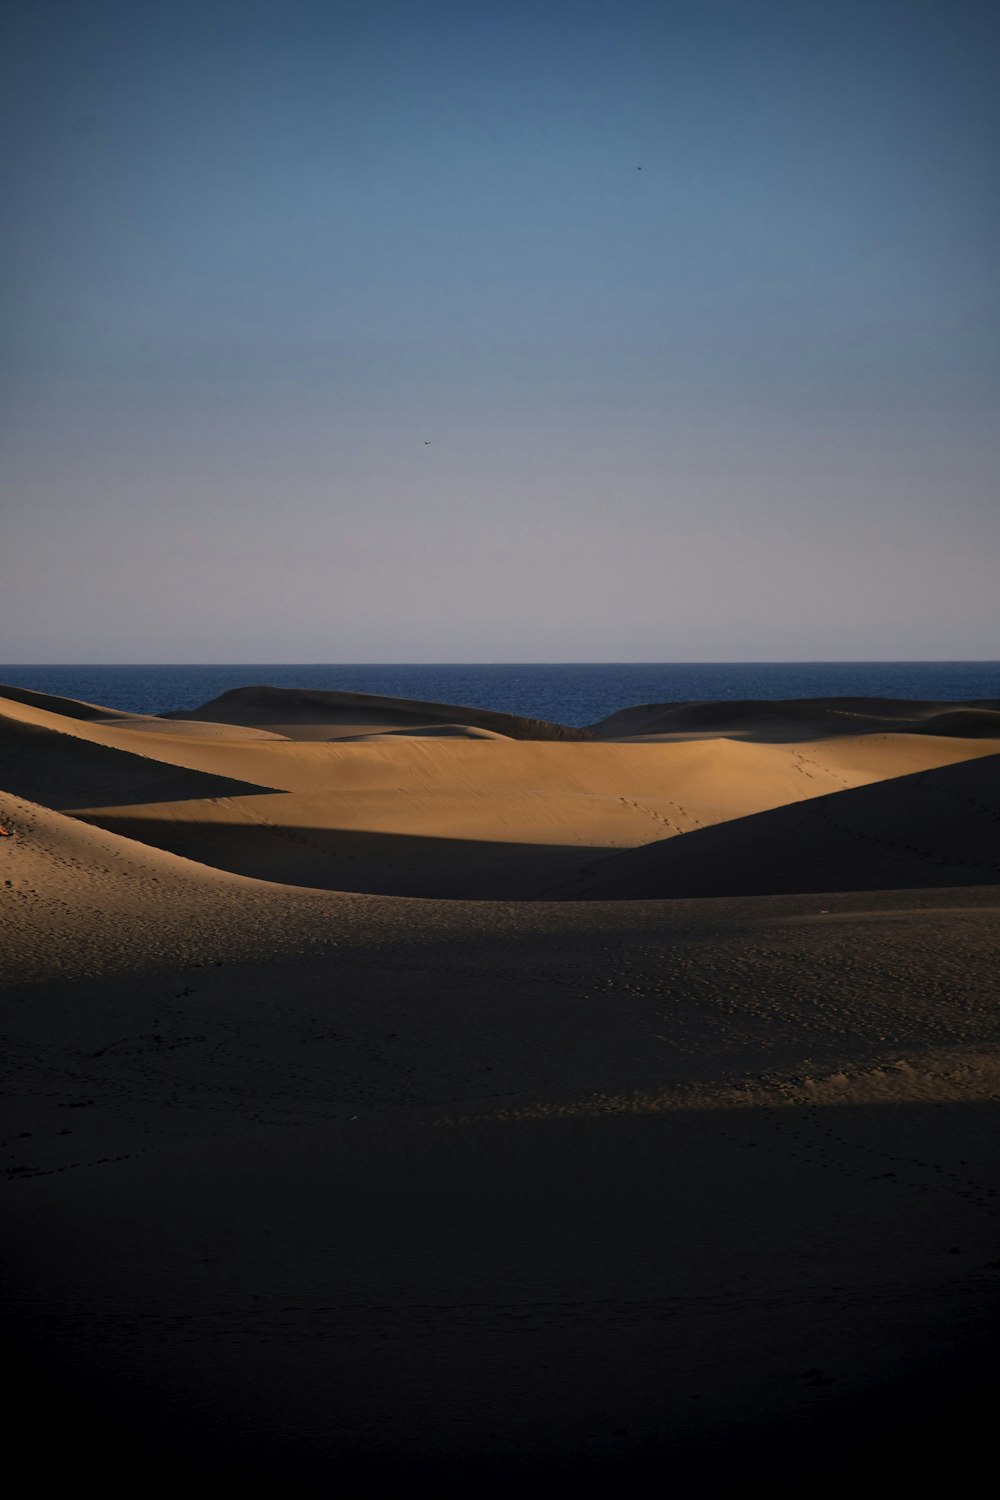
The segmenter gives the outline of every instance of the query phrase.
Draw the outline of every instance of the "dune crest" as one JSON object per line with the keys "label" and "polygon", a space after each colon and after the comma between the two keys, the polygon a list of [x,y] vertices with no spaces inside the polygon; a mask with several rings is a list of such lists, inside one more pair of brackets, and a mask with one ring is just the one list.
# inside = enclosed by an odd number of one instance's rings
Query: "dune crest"
{"label": "dune crest", "polygon": [[878,732],[986,736],[1000,739],[1000,700],[979,700],[965,703],[854,697],[848,698],[703,702],[648,704],[624,709],[589,727],[591,732],[601,738],[696,735],[710,737],[742,737],[764,741],[823,739],[843,735],[873,734]]}
{"label": "dune crest", "polygon": [[487,710],[356,693],[257,686],[232,689],[196,709],[175,711],[162,716],[278,729],[290,738],[319,740],[420,725],[459,725],[496,732],[508,738],[520,740],[582,741],[590,738],[589,732],[550,722]]}

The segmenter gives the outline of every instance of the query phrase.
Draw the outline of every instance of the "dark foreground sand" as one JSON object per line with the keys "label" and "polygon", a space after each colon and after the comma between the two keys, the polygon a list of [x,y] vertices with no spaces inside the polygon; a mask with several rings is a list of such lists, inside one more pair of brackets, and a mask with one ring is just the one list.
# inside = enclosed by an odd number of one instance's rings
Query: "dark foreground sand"
{"label": "dark foreground sand", "polygon": [[484,723],[469,710],[231,695],[186,720],[147,720],[3,689],[0,713],[0,936],[8,1081],[3,1129],[5,1330],[15,1423],[41,1422],[45,1441],[31,1453],[35,1484],[93,1481],[125,1494],[209,1481],[323,1493],[546,1492],[564,1482],[669,1494],[832,1493],[863,1482],[971,1489],[970,1463],[989,1454],[1000,1285],[997,944],[1000,921],[1000,748],[988,705],[859,708],[849,734],[842,706],[736,716],[651,709],[586,741]]}

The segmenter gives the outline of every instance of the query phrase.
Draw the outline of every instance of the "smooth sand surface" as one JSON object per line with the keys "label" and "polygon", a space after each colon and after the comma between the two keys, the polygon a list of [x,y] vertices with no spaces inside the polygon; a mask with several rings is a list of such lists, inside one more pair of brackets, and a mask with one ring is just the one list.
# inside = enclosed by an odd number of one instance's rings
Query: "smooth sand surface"
{"label": "smooth sand surface", "polygon": [[991,706],[866,704],[864,728],[841,729],[839,705],[803,712],[727,704],[726,724],[669,706],[635,712],[620,736],[580,740],[454,708],[250,691],[164,721],[0,688],[0,941],[8,1079],[4,1121],[6,1337],[17,1423],[45,1417],[54,1439],[36,1458],[35,1480],[94,1474],[123,1493],[167,1489],[211,1477],[323,1493],[543,1491],[590,1482],[678,1494],[838,1492],[860,1476],[895,1484],[929,1478],[961,1488],[990,1406],[1000,1284],[997,1171],[1000,738],[980,731]]}

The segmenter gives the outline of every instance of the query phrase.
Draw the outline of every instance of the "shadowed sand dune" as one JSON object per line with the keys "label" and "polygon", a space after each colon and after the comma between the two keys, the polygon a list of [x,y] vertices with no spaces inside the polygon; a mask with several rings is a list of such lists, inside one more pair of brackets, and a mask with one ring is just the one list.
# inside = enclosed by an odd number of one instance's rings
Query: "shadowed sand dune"
{"label": "shadowed sand dune", "polygon": [[1000,756],[990,756],[813,799],[691,833],[602,861],[572,887],[573,898],[590,900],[694,897],[987,884],[1000,881]]}
{"label": "shadowed sand dune", "polygon": [[[582,843],[543,843],[534,827],[532,841],[413,834],[269,821],[266,814],[230,803],[213,818],[203,816],[197,803],[137,810],[126,807],[76,816],[132,839],[235,873],[272,881],[331,890],[438,899],[502,901],[529,900],[561,882],[572,881],[604,850]],[[270,817],[280,820],[284,809],[276,806]]]}
{"label": "shadowed sand dune", "polygon": [[157,760],[92,741],[68,738],[57,729],[10,719],[3,714],[0,699],[0,784],[21,796],[60,809],[96,803],[112,806],[117,798],[131,803],[142,799],[159,803],[198,797],[232,796],[262,789],[231,777],[166,765]]}
{"label": "shadowed sand dune", "polygon": [[372,730],[362,734],[337,736],[340,741],[369,741],[384,737],[445,738],[493,740],[509,739],[513,736],[501,734],[496,731],[460,723],[420,724],[399,728],[391,728],[380,731]]}
{"label": "shadowed sand dune", "polygon": [[[31,1458],[38,1483],[98,1472],[110,1492],[166,1494],[206,1480],[293,1493],[540,1494],[587,1484],[705,1497],[746,1489],[832,1495],[855,1483],[952,1485],[971,1455],[988,1461],[1000,1292],[1000,1192],[995,1145],[1000,1079],[998,739],[978,731],[994,708],[878,704],[848,733],[823,731],[823,705],[777,734],[770,707],[645,743],[525,738],[443,705],[365,719],[355,704],[280,703],[281,719],[217,724],[208,711],[160,721],[13,691],[0,701],[0,964],[6,1080],[0,1148],[4,1341],[10,1430],[53,1435]],[[536,899],[549,884],[575,899]]]}
{"label": "shadowed sand dune", "polygon": [[133,716],[121,711],[83,701],[50,694],[36,692],[22,687],[0,684],[0,693],[7,704],[19,704],[57,714],[65,718],[85,721],[108,722],[119,720],[127,720]]}
{"label": "shadowed sand dune", "polygon": [[276,729],[293,739],[331,739],[383,729],[394,730],[440,725],[491,731],[516,740],[582,741],[589,738],[589,732],[539,720],[485,710],[356,693],[273,688],[264,686],[233,689],[196,709],[162,715],[166,719],[177,717]]}
{"label": "shadowed sand dune", "polygon": [[800,740],[882,732],[1000,736],[1000,700],[982,700],[966,703],[860,698],[829,698],[818,700],[771,700],[641,705],[624,709],[589,727],[592,733],[601,738],[686,735],[734,736],[760,740]]}
{"label": "shadowed sand dune", "polygon": [[[174,733],[192,737],[208,736],[229,741],[249,739],[255,740],[283,738],[268,731],[236,725],[212,724],[186,719],[180,714],[164,718],[160,716],[130,713],[63,697],[35,692],[23,688],[0,684],[0,703],[3,711],[8,717],[18,706],[40,710],[42,723],[52,723],[51,715],[57,715],[65,732],[70,726],[65,722],[75,720],[85,725],[152,732],[159,735]],[[29,718],[29,722],[38,722],[37,718]]]}

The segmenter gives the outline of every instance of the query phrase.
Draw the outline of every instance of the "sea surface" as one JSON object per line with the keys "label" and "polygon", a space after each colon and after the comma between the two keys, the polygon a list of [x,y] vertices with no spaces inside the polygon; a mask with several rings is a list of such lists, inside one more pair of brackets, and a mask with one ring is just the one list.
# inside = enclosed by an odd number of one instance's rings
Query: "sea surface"
{"label": "sea surface", "polygon": [[143,714],[197,707],[230,688],[253,685],[349,691],[428,700],[515,713],[579,727],[591,724],[622,708],[651,702],[868,696],[939,700],[1000,699],[1000,661],[939,662],[868,662],[453,664],[395,664],[0,665],[0,682]]}

